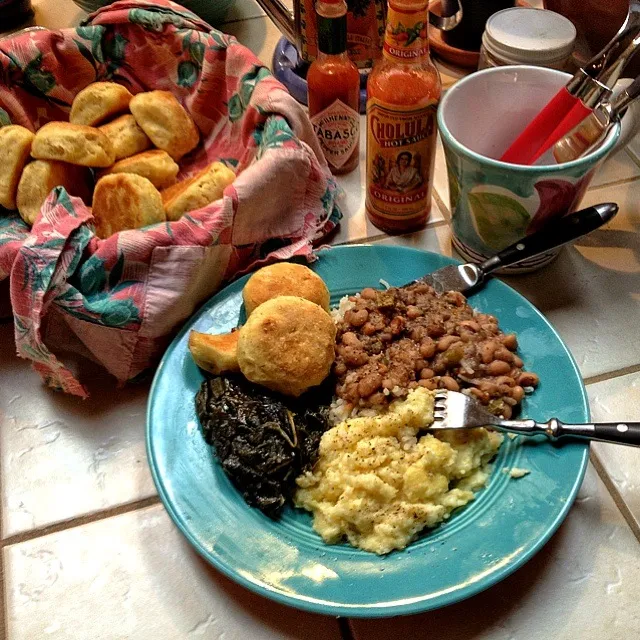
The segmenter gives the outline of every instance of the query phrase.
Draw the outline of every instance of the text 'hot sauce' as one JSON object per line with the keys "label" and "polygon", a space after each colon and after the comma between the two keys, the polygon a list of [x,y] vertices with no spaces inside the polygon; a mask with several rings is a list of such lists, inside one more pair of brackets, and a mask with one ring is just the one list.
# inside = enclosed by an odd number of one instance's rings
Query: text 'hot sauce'
{"label": "text 'hot sauce'", "polygon": [[318,40],[318,57],[311,65],[307,74],[309,114],[312,124],[332,173],[343,174],[352,171],[359,163],[359,95],[360,77],[357,68],[347,55],[347,6],[345,0],[321,0],[316,4]]}
{"label": "text 'hot sauce'", "polygon": [[436,112],[441,93],[439,73],[429,58],[427,0],[390,0],[389,4],[382,59],[376,63],[368,79],[367,104],[367,178],[366,209],[369,219],[379,228],[390,233],[399,233],[419,229],[426,224],[430,211],[436,139]]}

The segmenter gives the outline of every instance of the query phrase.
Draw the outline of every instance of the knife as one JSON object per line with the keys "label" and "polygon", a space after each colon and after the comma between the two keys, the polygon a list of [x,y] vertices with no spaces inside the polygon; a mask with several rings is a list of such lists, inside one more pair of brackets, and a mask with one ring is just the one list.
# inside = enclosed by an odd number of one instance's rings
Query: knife
{"label": "knife", "polygon": [[601,203],[563,217],[546,225],[540,230],[523,238],[480,264],[469,263],[460,265],[449,265],[413,281],[427,283],[439,293],[446,291],[455,291],[466,292],[480,286],[490,274],[496,270],[549,251],[589,233],[610,221],[618,211],[618,205],[614,203]]}

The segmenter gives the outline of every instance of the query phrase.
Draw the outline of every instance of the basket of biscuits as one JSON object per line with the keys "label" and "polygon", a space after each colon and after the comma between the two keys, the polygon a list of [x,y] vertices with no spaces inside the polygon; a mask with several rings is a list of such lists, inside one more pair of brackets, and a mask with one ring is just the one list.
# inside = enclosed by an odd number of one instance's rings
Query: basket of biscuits
{"label": "basket of biscuits", "polygon": [[224,282],[265,262],[297,256],[311,257],[312,246],[333,229],[341,215],[335,203],[337,190],[305,112],[247,49],[170,1],[123,0],[91,15],[79,28],[56,31],[28,30],[0,42],[0,279],[9,291],[17,354],[30,360],[48,385],[85,398],[88,392],[59,354],[73,352],[97,361],[122,383],[135,378],[154,365],[179,325]]}

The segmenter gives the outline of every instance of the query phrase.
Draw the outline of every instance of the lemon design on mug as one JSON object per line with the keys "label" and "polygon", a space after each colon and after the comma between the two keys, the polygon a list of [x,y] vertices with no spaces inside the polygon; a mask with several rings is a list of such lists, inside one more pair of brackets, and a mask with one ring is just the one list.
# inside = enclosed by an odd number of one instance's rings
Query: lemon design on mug
{"label": "lemon design on mug", "polygon": [[527,227],[530,221],[530,216],[525,207],[515,199],[503,194],[487,192],[468,193],[468,201],[475,230],[482,241],[489,247],[497,251],[501,250],[525,236]]}

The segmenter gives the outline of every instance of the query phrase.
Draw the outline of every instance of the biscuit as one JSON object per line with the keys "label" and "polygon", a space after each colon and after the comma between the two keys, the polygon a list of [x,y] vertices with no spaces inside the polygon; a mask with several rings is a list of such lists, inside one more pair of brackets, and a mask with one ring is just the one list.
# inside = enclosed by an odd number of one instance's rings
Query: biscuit
{"label": "biscuit", "polygon": [[69,123],[93,126],[116,114],[126,111],[133,96],[124,86],[111,82],[96,82],[89,85],[78,93],[73,101],[69,117]]}
{"label": "biscuit", "polygon": [[111,141],[99,129],[83,125],[78,125],[61,122],[49,122],[37,131],[32,146],[31,155],[38,159],[61,161],[88,167],[106,167],[112,165],[115,161],[115,153]]}
{"label": "biscuit", "polygon": [[271,265],[260,269],[250,277],[243,289],[243,298],[247,317],[260,305],[270,299],[280,296],[297,296],[315,303],[328,312],[330,305],[330,299],[329,292],[323,280],[309,268],[303,265],[285,262]]}
{"label": "biscuit", "polygon": [[329,314],[313,302],[295,296],[281,296],[265,302],[254,311],[239,331],[237,354],[240,370],[247,379],[277,392],[297,397],[309,388],[320,384],[329,374],[334,358],[336,328]]}
{"label": "biscuit", "polygon": [[176,161],[197,146],[199,139],[198,130],[192,118],[170,92],[156,90],[138,94],[131,100],[129,107],[137,122],[156,147],[166,151]]}
{"label": "biscuit", "polygon": [[0,128],[0,156],[3,160],[0,164],[0,206],[10,209],[16,209],[16,195],[19,181],[29,156],[34,135],[30,130],[18,125],[9,125]]}
{"label": "biscuit", "polygon": [[168,220],[178,220],[184,213],[201,208],[221,198],[225,188],[235,180],[235,174],[222,163],[214,162],[191,178],[181,181],[162,192],[163,202]]}
{"label": "biscuit", "polygon": [[174,184],[177,175],[179,171],[179,167],[165,151],[159,150],[151,150],[120,160],[110,167],[100,172],[100,176],[118,173],[133,173],[144,177],[151,181],[154,186],[159,189],[167,187]]}
{"label": "biscuit", "polygon": [[120,117],[98,128],[110,139],[114,149],[116,161],[142,152],[151,147],[151,142],[144,132],[138,125],[131,113]]}
{"label": "biscuit", "polygon": [[97,236],[101,238],[106,238],[117,232],[129,229],[139,228],[156,223],[164,221],[165,217],[160,194],[150,181],[136,174],[119,173],[102,177],[97,183],[94,192],[92,212]]}
{"label": "biscuit", "polygon": [[230,333],[213,335],[191,331],[189,335],[188,346],[194,360],[199,367],[214,374],[218,375],[224,372],[240,372],[237,358],[237,344],[240,332],[234,331]]}
{"label": "biscuit", "polygon": [[63,186],[70,195],[81,197],[86,205],[91,203],[91,176],[88,169],[74,165],[54,161],[36,160],[26,165],[22,173],[17,190],[17,206],[20,216],[30,225],[34,224],[40,212],[41,207],[52,189],[58,186]]}

